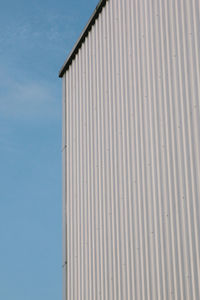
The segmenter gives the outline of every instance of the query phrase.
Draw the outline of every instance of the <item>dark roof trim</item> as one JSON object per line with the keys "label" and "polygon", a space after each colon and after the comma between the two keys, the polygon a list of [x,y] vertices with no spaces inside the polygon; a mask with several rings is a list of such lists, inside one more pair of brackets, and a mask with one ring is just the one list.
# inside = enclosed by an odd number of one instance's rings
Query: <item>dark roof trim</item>
{"label": "dark roof trim", "polygon": [[95,22],[102,10],[108,0],[101,0],[97,6],[95,10],[88,23],[84,29],[78,41],[75,45],[73,49],[62,67],[59,73],[59,74],[60,79],[68,69],[79,50],[88,34]]}

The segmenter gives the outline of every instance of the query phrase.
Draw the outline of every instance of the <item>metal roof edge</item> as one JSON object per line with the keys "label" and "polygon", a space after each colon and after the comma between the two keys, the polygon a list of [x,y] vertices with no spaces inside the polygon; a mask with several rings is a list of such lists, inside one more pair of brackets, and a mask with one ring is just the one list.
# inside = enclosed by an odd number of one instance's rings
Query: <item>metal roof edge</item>
{"label": "metal roof edge", "polygon": [[107,4],[105,3],[109,0],[100,0],[87,24],[81,34],[77,42],[69,55],[67,59],[63,65],[59,72],[59,77],[62,78],[64,74],[68,69],[81,46],[95,22],[102,10],[102,8]]}

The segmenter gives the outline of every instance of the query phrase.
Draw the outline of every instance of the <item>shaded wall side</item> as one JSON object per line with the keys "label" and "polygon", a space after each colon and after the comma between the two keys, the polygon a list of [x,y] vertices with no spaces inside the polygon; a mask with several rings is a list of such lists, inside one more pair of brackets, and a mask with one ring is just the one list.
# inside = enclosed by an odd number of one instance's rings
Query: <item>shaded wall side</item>
{"label": "shaded wall side", "polygon": [[200,299],[200,181],[200,34],[200,1],[172,0],[168,1],[156,0],[110,0],[103,9],[66,74],[66,130],[66,147],[64,164],[66,168],[66,202],[65,212],[67,224],[67,299],[102,300],[142,299],[177,300]]}

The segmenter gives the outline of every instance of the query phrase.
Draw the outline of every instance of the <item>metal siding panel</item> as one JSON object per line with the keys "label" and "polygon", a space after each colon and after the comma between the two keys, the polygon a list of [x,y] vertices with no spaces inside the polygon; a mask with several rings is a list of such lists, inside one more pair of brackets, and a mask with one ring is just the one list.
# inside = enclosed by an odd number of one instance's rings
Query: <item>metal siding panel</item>
{"label": "metal siding panel", "polygon": [[200,174],[200,45],[199,27],[200,23],[200,6],[198,1],[176,0],[165,1],[159,0],[109,0],[103,9],[63,78],[63,235],[64,258],[63,279],[66,283],[63,294],[64,299],[114,299],[160,299],[164,300],[173,299],[200,299],[200,235],[200,186],[199,182]]}

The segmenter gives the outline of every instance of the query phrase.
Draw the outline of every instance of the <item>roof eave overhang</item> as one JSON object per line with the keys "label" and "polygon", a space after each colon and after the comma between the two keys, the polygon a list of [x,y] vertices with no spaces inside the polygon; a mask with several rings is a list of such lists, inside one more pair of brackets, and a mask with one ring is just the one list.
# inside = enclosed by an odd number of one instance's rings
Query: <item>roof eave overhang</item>
{"label": "roof eave overhang", "polygon": [[64,74],[69,68],[69,67],[71,64],[82,45],[95,22],[102,10],[108,0],[101,0],[94,11],[94,12],[89,20],[82,33],[74,47],[69,55],[67,59],[60,70],[59,75],[60,78],[62,78]]}

